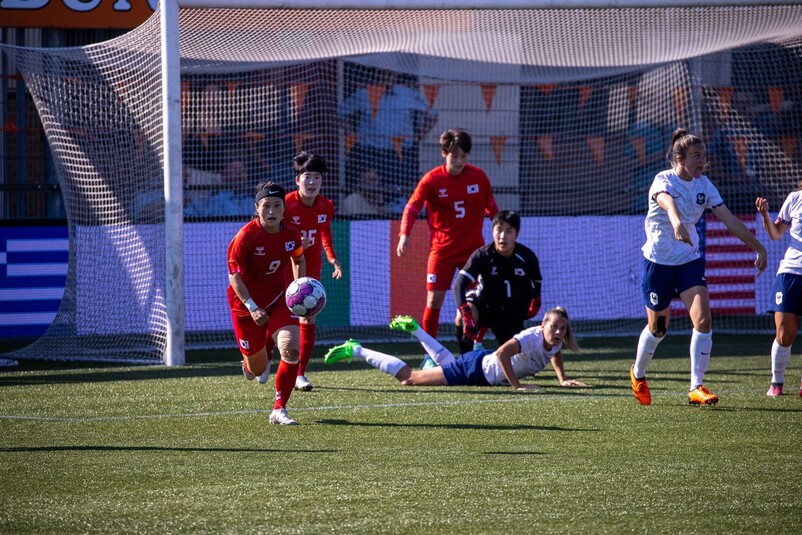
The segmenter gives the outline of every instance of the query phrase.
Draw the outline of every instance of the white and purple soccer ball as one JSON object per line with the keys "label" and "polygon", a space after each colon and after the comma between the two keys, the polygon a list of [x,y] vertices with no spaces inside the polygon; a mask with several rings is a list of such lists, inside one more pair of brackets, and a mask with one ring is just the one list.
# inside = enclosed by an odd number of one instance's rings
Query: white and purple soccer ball
{"label": "white and purple soccer ball", "polygon": [[309,277],[301,277],[290,283],[285,293],[285,300],[288,307],[293,314],[302,317],[312,317],[318,314],[325,307],[326,301],[326,293],[322,284],[316,279]]}

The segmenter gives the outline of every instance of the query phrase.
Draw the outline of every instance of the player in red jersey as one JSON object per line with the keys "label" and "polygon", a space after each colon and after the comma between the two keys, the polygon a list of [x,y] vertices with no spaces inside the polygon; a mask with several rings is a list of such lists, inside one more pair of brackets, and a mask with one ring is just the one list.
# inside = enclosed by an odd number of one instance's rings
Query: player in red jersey
{"label": "player in red jersey", "polygon": [[422,177],[404,209],[397,249],[398,257],[404,256],[409,248],[411,230],[418,215],[425,206],[428,224],[431,232],[429,257],[427,267],[427,298],[422,320],[422,327],[431,337],[436,337],[439,323],[439,316],[446,292],[450,288],[455,272],[464,265],[471,254],[485,243],[482,232],[483,216],[494,217],[498,210],[488,177],[482,169],[467,163],[472,146],[471,136],[464,130],[449,129],[440,135],[441,154],[445,160],[444,164],[431,170]]}
{"label": "player in red jersey", "polygon": [[299,359],[299,334],[298,319],[292,315],[285,303],[284,294],[291,271],[294,279],[306,275],[306,267],[300,235],[297,230],[283,223],[286,191],[274,182],[264,182],[257,187],[255,198],[256,217],[241,228],[229,244],[228,251],[229,287],[227,292],[234,332],[243,357],[242,370],[248,381],[258,377],[260,383],[267,382],[268,373],[268,351],[277,346],[281,358],[275,381],[276,387],[275,404],[269,420],[273,424],[291,425],[297,422],[286,413],[286,405],[295,384]]}
{"label": "player in red jersey", "polygon": [[[334,250],[331,226],[334,210],[334,203],[320,193],[323,175],[327,170],[325,162],[320,156],[301,151],[294,160],[295,181],[299,189],[286,195],[285,222],[299,231],[303,242],[307,276],[320,280],[322,268],[322,252],[325,251],[326,257],[333,267],[332,277],[339,280],[342,276],[342,269]],[[297,390],[312,391],[313,385],[305,375],[307,365],[310,359],[315,342],[315,317],[300,318],[300,362],[295,386]]]}

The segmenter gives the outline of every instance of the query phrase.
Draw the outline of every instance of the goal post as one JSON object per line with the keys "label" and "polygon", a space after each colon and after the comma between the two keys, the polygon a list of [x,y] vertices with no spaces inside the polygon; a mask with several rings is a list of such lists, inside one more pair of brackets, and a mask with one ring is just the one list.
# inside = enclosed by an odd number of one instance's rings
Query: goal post
{"label": "goal post", "polygon": [[[760,234],[751,204],[756,193],[768,197],[774,211],[800,178],[802,6],[782,1],[767,5],[735,0],[716,2],[609,1],[305,2],[163,0],[157,13],[137,29],[108,42],[61,50],[1,46],[25,76],[50,142],[67,209],[71,243],[68,285],[58,316],[46,334],[19,357],[126,360],[183,365],[186,347],[233,347],[226,300],[225,246],[252,213],[252,191],[258,180],[273,179],[292,189],[291,159],[301,148],[322,154],[330,164],[322,192],[335,200],[335,248],[346,269],[343,281],[324,279],[330,301],[318,320],[319,340],[372,336],[397,339],[385,326],[392,314],[421,315],[427,226],[415,223],[412,257],[402,260],[393,255],[400,210],[421,174],[442,162],[436,138],[447,127],[466,127],[475,138],[470,160],[487,171],[500,205],[523,214],[521,239],[540,256],[544,277],[544,306],[566,305],[582,334],[631,334],[642,329],[643,306],[638,299],[639,251],[647,183],[664,164],[665,147],[675,126],[686,126],[703,136],[713,157],[710,175],[729,206]],[[762,308],[770,290],[769,276],[756,281],[744,252],[711,219],[704,235],[716,326],[766,331]],[[411,131],[386,132],[374,146],[357,129],[360,118],[386,122],[381,102],[391,77],[398,84],[396,96],[410,106]],[[451,323],[455,311],[449,295],[441,314],[441,325]],[[775,267],[783,244],[770,248]],[[423,118],[437,120],[430,129],[422,128]]]}

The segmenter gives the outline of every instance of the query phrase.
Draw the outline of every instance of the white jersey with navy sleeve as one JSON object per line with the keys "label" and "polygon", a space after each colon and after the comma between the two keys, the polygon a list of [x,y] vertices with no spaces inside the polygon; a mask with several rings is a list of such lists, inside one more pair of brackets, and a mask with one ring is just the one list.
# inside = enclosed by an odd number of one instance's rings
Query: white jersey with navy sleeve
{"label": "white jersey with navy sleeve", "polygon": [[779,266],[778,273],[788,273],[802,276],[802,191],[794,191],[788,195],[781,208],[777,216],[777,220],[789,226],[789,230],[791,241]]}
{"label": "white jersey with navy sleeve", "polygon": [[[551,359],[561,349],[562,343],[547,351],[543,345],[542,326],[538,325],[524,330],[514,336],[521,348],[521,352],[511,357],[513,369],[516,377],[520,378],[536,374],[549,364]],[[482,367],[485,377],[490,385],[501,385],[506,383],[506,378],[494,351],[483,358]]]}
{"label": "white jersey with navy sleeve", "polygon": [[[718,191],[706,175],[687,181],[681,179],[672,168],[656,175],[649,192],[649,207],[645,220],[646,243],[642,247],[643,254],[650,261],[664,265],[681,265],[700,258],[699,239],[695,226],[707,209],[722,205],[723,201]],[[691,238],[692,245],[677,240],[667,212],[656,201],[657,194],[668,193],[673,198],[682,222]]]}

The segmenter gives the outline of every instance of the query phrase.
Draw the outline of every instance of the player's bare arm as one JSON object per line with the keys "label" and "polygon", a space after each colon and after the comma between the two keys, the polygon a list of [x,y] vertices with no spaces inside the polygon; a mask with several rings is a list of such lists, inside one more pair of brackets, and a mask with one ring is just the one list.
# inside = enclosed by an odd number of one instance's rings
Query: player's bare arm
{"label": "player's bare arm", "polygon": [[297,257],[292,257],[292,270],[294,278],[295,279],[306,276],[306,262],[303,253]]}
{"label": "player's bare arm", "polygon": [[229,273],[229,281],[231,286],[238,297],[245,305],[248,309],[254,322],[258,325],[265,325],[269,318],[265,311],[257,305],[252,299],[248,290],[239,273]]}
{"label": "player's bare arm", "polygon": [[674,200],[669,193],[665,192],[658,194],[655,200],[661,208],[662,208],[666,211],[674,231],[675,238],[679,241],[692,245],[692,241],[685,227],[682,223],[681,218],[675,204]]}
{"label": "player's bare arm", "polygon": [[562,356],[562,351],[558,351],[551,359],[551,365],[555,372],[559,385],[566,387],[588,387],[588,385],[581,381],[566,377],[564,367],[564,362]]}
{"label": "player's bare arm", "polygon": [[397,247],[397,257],[401,257],[405,256],[409,248],[409,236],[404,234],[400,235]]}
{"label": "player's bare arm", "polygon": [[770,238],[774,241],[779,240],[789,227],[790,226],[781,221],[777,220],[772,222],[769,217],[769,202],[764,198],[758,197],[755,202],[757,211],[761,216],[763,226]]}
{"label": "player's bare arm", "polygon": [[536,385],[525,385],[521,384],[514,372],[511,358],[521,351],[519,343],[517,339],[513,338],[501,345],[496,351],[496,356],[507,381],[514,390],[532,390],[540,388]]}

